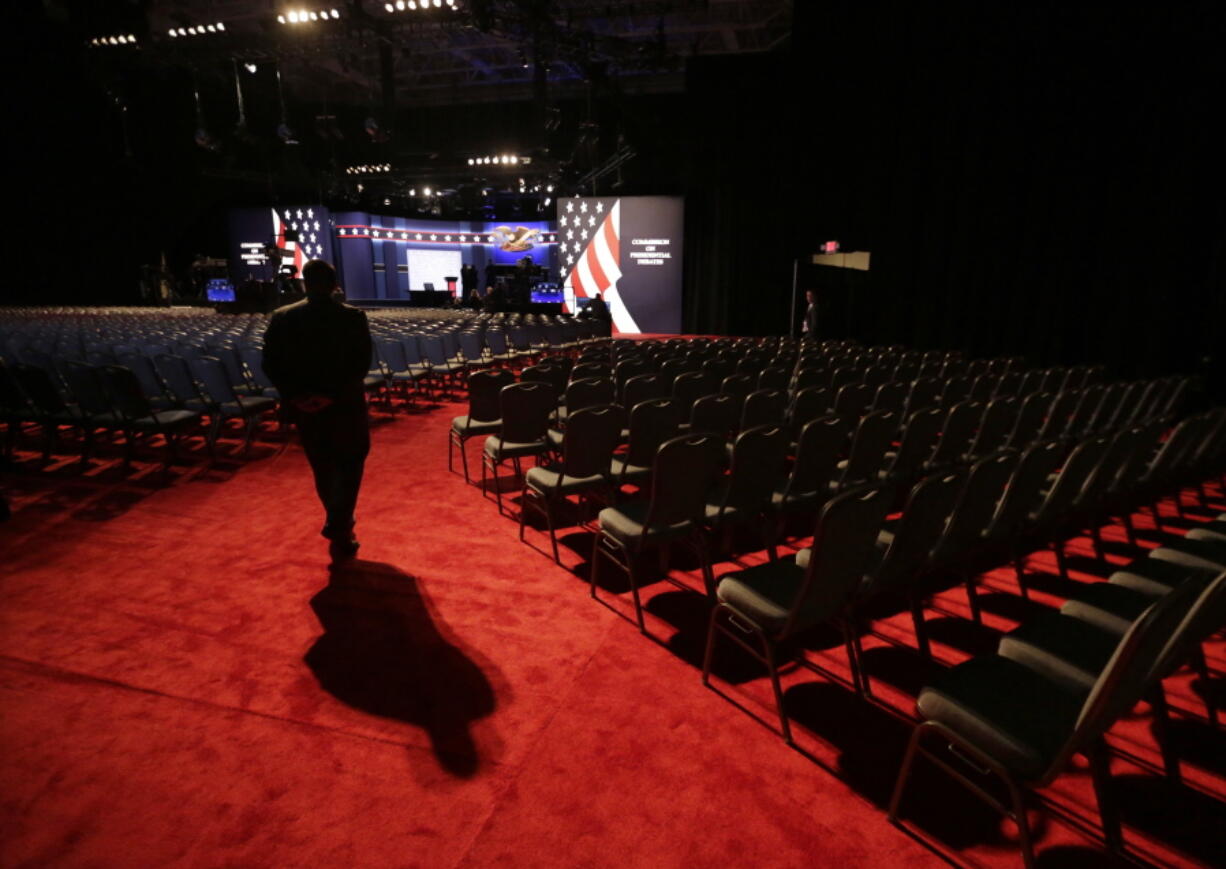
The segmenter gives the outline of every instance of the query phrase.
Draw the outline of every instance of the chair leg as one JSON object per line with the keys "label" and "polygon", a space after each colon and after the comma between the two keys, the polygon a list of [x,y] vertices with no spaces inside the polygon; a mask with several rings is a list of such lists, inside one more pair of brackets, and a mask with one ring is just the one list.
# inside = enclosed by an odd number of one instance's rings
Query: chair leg
{"label": "chair leg", "polygon": [[1150,506],[1151,511],[1156,531],[1160,533],[1164,531],[1159,508],[1159,503],[1156,499]]}
{"label": "chair leg", "polygon": [[840,621],[854,689],[859,696],[865,696],[863,672],[860,657],[860,645],[851,618],[844,618]]}
{"label": "chair leg", "polygon": [[911,735],[894,787],[888,809],[887,818],[890,822],[897,825],[899,821],[899,810],[902,798],[919,746],[924,734],[926,724],[922,722],[915,726]]}
{"label": "chair leg", "polygon": [[1108,564],[1101,534],[1101,530],[1098,524],[1091,524],[1090,529],[1090,534],[1097,559],[1105,568]]}
{"label": "chair leg", "polygon": [[924,607],[923,596],[913,593],[910,603],[918,649],[925,659],[932,660],[931,648],[925,624],[923,611]]}
{"label": "chair leg", "polygon": [[519,538],[520,542],[524,542],[524,535],[527,509],[530,501],[530,490],[525,485],[521,498],[521,507],[519,513]]}
{"label": "chair leg", "polygon": [[1154,716],[1155,735],[1163,757],[1164,768],[1169,779],[1175,784],[1180,784],[1182,780],[1180,761],[1171,737],[1169,708],[1162,683],[1158,682],[1148,697]]}
{"label": "chair leg", "polygon": [[637,624],[642,633],[646,634],[642,603],[638,585],[638,578],[636,574],[634,554],[617,542],[625,559],[625,568],[631,588]]}
{"label": "chair leg", "polygon": [[553,515],[553,499],[547,495],[543,497],[543,510],[550,536],[554,562],[560,565],[560,560],[558,552],[558,546]]}
{"label": "chair leg", "polygon": [[764,635],[760,634],[761,640],[770,674],[772,688],[776,703],[783,737],[788,746],[795,744],[784,705],[784,699],[778,672],[774,643]]}
{"label": "chair leg", "polygon": [[717,620],[723,605],[716,605],[711,611],[708,622],[707,638],[704,653],[702,671],[702,683],[705,687],[710,685],[710,674],[717,628]]}
{"label": "chair leg", "polygon": [[455,435],[454,431],[449,431],[448,436],[448,468],[449,472],[454,472],[453,459],[453,455],[455,444]]}
{"label": "chair leg", "polygon": [[[1192,658],[1192,665],[1207,687],[1211,676],[1203,646],[1198,645],[1195,649]],[[1207,691],[1205,695],[1206,713],[1211,725],[1215,729],[1220,727],[1218,711],[1211,693]]]}
{"label": "chair leg", "polygon": [[1087,752],[1094,791],[1098,805],[1105,840],[1109,850],[1117,854],[1123,850],[1122,830],[1117,805],[1111,790],[1110,759],[1105,741],[1100,736],[1089,748]]}
{"label": "chair leg", "polygon": [[1059,541],[1055,541],[1051,545],[1056,561],[1057,571],[1062,580],[1069,580],[1067,565],[1063,542]]}
{"label": "chair leg", "polygon": [[1026,565],[1024,556],[1015,556],[1014,561],[1015,576],[1018,584],[1020,593],[1023,599],[1029,600],[1029,590],[1026,581]]}
{"label": "chair leg", "polygon": [[1137,541],[1135,527],[1130,513],[1124,513],[1121,518],[1125,529],[1129,545],[1135,548],[1137,545]]}
{"label": "chair leg", "polygon": [[1025,869],[1034,869],[1035,863],[1033,840],[1028,817],[1025,796],[1022,790],[1014,781],[1011,776],[1004,776],[1004,780],[1012,801],[1014,820],[1017,826],[1019,844]]}
{"label": "chair leg", "polygon": [[980,603],[977,591],[977,577],[973,575],[968,575],[965,580],[965,584],[969,606],[973,620],[978,624],[982,624],[982,615]]}
{"label": "chair leg", "polygon": [[464,476],[466,484],[470,482],[470,477],[467,459],[466,443],[466,439],[462,436],[458,438],[458,449],[460,454]]}

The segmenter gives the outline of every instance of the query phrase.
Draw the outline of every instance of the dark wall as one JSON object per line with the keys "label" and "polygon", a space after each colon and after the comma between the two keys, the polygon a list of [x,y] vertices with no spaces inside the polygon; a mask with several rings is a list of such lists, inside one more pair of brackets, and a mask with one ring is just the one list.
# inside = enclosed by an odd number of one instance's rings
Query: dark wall
{"label": "dark wall", "polygon": [[815,120],[797,134],[812,147],[795,171],[813,206],[799,215],[803,233],[818,241],[836,238],[874,254],[869,280],[857,283],[850,330],[864,341],[961,348],[975,354],[1023,354],[1037,363],[1106,362],[1122,376],[1208,369],[1220,379],[1223,338],[1224,182],[1220,126],[1223,75],[1221,15],[1209,4],[1183,3],[1134,13],[1118,6],[1101,12],[1067,4],[965,4],[935,12],[929,5],[798,4],[794,40],[798,114]]}

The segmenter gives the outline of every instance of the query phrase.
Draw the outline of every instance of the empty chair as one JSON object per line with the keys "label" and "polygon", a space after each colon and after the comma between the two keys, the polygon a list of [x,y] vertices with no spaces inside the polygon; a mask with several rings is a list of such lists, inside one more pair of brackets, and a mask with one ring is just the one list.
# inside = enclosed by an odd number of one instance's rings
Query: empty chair
{"label": "empty chair", "polygon": [[732,524],[761,519],[765,545],[770,546],[771,541],[765,515],[777,480],[782,474],[790,441],[786,429],[778,426],[761,426],[741,432],[732,445],[730,474],[719,481],[709,495],[705,515],[705,523],[714,530]]}
{"label": "empty chair", "polygon": [[[718,389],[712,378],[705,374],[698,372],[687,372],[680,375],[673,381],[672,390],[672,396],[681,409],[683,415],[688,416],[695,402],[703,396],[716,393]],[[666,381],[668,377],[661,375]]]}
{"label": "empty chair", "polygon": [[911,414],[906,423],[897,452],[890,456],[888,464],[880,472],[880,478],[889,478],[907,490],[923,472],[925,462],[931,454],[939,436],[946,414],[940,407],[928,407]]}
{"label": "empty chair", "polygon": [[907,404],[907,411],[910,415],[921,409],[940,405],[942,382],[935,377],[923,376],[912,382]]}
{"label": "empty chair", "polygon": [[973,379],[965,376],[957,376],[947,379],[941,391],[940,401],[943,406],[950,407],[970,398],[971,388],[973,384]]}
{"label": "empty chair", "polygon": [[747,374],[733,374],[723,379],[720,388],[721,393],[733,395],[743,400],[755,391],[754,378]]}
{"label": "empty chair", "polygon": [[631,587],[637,625],[645,632],[636,562],[642,549],[673,541],[689,542],[696,551],[708,593],[713,591],[710,565],[702,528],[708,494],[722,471],[725,458],[724,440],[701,432],[672,438],[659,447],[652,466],[651,498],[606,508],[599,513],[599,531],[595,539],[591,561],[590,592],[595,598],[599,567],[604,560],[611,560],[625,570]]}
{"label": "empty chair", "polygon": [[671,390],[669,386],[660,375],[652,374],[641,374],[630,378],[626,381],[621,390],[619,403],[626,408],[632,408],[643,401],[654,399],[669,398]]}
{"label": "empty chair", "polygon": [[[555,562],[560,564],[555,527],[555,501],[574,495],[582,497],[601,493],[610,504],[614,498],[614,487],[610,473],[611,458],[620,438],[623,410],[615,405],[607,404],[602,406],[590,406],[576,409],[569,417],[561,446],[562,457],[560,463],[535,467],[526,474],[521,508],[519,534],[522,542],[528,506],[539,510],[546,518]],[[610,393],[613,383],[608,381]]]}
{"label": "empty chair", "polygon": [[1016,398],[997,398],[988,402],[979,423],[978,429],[968,450],[968,456],[974,458],[983,457],[1006,447],[1017,417],[1018,410]]}
{"label": "empty chair", "polygon": [[875,388],[861,383],[850,383],[838,389],[833,406],[833,412],[838,415],[857,419],[867,413],[874,396]]}
{"label": "empty chair", "polygon": [[453,450],[458,447],[461,457],[465,481],[470,482],[465,445],[469,437],[494,435],[500,430],[500,393],[503,387],[515,382],[514,375],[507,369],[494,369],[475,372],[469,376],[468,385],[469,408],[467,414],[453,418],[449,431],[448,465],[449,471],[453,470]]}
{"label": "empty chair", "polygon": [[111,431],[123,430],[123,419],[113,405],[102,381],[97,367],[84,363],[67,360],[61,363],[60,369],[74,403],[75,424],[80,428],[84,435],[82,462],[86,462],[94,440],[94,433],[99,429]]}
{"label": "empty chair", "polygon": [[236,393],[229,382],[221,362],[214,357],[202,356],[190,361],[190,367],[199,385],[200,393],[205,402],[205,409],[210,417],[210,441],[215,444],[225,419],[241,419],[244,423],[244,438],[242,447],[244,451],[249,448],[258,421],[263,414],[276,410],[277,400],[268,396],[249,396]]}
{"label": "empty chair", "polygon": [[556,405],[555,391],[550,383],[539,381],[526,381],[503,386],[499,394],[499,414],[501,425],[499,433],[486,438],[482,458],[482,491],[485,492],[487,471],[494,484],[499,511],[502,512],[501,487],[497,474],[497,467],[508,458],[512,461],[518,478],[522,479],[521,459],[530,456],[538,457],[548,451],[549,443],[546,436],[551,415]]}
{"label": "empty chair", "polygon": [[780,644],[798,633],[823,622],[834,622],[842,628],[854,681],[859,670],[848,608],[876,552],[875,543],[893,496],[887,487],[867,487],[849,491],[826,503],[816,523],[811,557],[803,568],[793,559],[774,561],[723,576],[715,592],[717,603],[711,614],[704,657],[703,684],[709,686],[713,653],[717,633],[735,641],[768,667],[783,736],[790,745],[793,741],[778,675],[777,650]]}
{"label": "empty chair", "polygon": [[817,510],[830,496],[830,486],[838,471],[838,463],[849,438],[850,426],[843,418],[831,415],[814,420],[804,426],[798,438],[795,459],[787,477],[775,490],[772,496],[772,508],[779,517],[779,527],[782,528],[786,513]]}
{"label": "empty chair", "polygon": [[758,373],[756,385],[758,389],[770,389],[787,390],[791,378],[788,369],[780,367],[765,367]]}
{"label": "empty chair", "polygon": [[781,425],[784,421],[787,409],[787,394],[781,390],[757,390],[745,396],[739,429],[744,430],[762,425]]}
{"label": "empty chair", "polygon": [[394,391],[398,386],[403,394],[407,394],[407,388],[417,389],[419,382],[427,377],[430,371],[429,367],[421,363],[411,364],[406,356],[403,343],[398,339],[376,339],[375,346],[378,354],[385,367],[388,380]]}
{"label": "empty chair", "polygon": [[120,366],[103,366],[99,373],[115,409],[121,416],[126,437],[125,464],[130,462],[134,449],[134,442],[137,435],[159,434],[163,437],[166,449],[164,467],[168,470],[175,459],[178,440],[184,431],[199,423],[201,415],[199,411],[176,409],[156,409],[146,396],[144,387],[133,370]]}
{"label": "empty chair", "polygon": [[173,406],[173,402],[159,376],[152,360],[147,357],[137,354],[126,354],[119,357],[119,364],[131,371],[140,385],[144,396],[151,407],[158,410],[167,409]]}
{"label": "empty chair", "polygon": [[625,452],[614,457],[611,464],[611,472],[617,487],[630,483],[641,486],[650,478],[653,462],[661,444],[677,435],[682,422],[682,415],[678,404],[670,399],[652,399],[635,404],[630,410],[627,448]]}
{"label": "empty chair", "polygon": [[797,390],[787,413],[793,440],[798,438],[800,431],[808,422],[829,414],[832,397],[829,389],[822,387],[810,387]]}
{"label": "empty chair", "polygon": [[971,400],[986,403],[990,401],[995,393],[1000,378],[996,375],[985,373],[975,377],[967,396]]}
{"label": "empty chair", "polygon": [[1040,440],[1040,433],[1043,429],[1047,413],[1052,401],[1052,396],[1047,393],[1032,393],[1021,399],[1013,428],[1008,437],[1005,445],[1010,448],[1021,450]]}
{"label": "empty chair", "polygon": [[926,469],[939,469],[963,461],[983,411],[983,407],[979,402],[963,401],[950,408],[943,424],[940,437],[934,450],[926,465]]}
{"label": "empty chair", "polygon": [[740,403],[735,396],[719,393],[701,397],[694,403],[689,420],[689,430],[696,432],[710,432],[726,439],[730,437],[737,427],[740,415]]}
{"label": "empty chair", "polygon": [[872,411],[860,419],[853,435],[848,459],[838,465],[841,471],[837,479],[830,484],[831,492],[843,491],[853,486],[866,482],[877,482],[879,473],[886,464],[886,453],[898,428],[898,414],[886,410]]}
{"label": "empty chair", "polygon": [[580,362],[573,367],[570,372],[570,378],[572,381],[581,379],[598,378],[607,379],[612,377],[612,369],[607,363],[591,361],[592,362]]}
{"label": "empty chair", "polygon": [[871,410],[888,410],[897,413],[901,416],[905,411],[907,404],[907,399],[911,384],[900,381],[892,381],[883,384],[878,387],[871,404]]}
{"label": "empty chair", "polygon": [[796,372],[791,383],[792,389],[798,392],[807,388],[828,387],[830,382],[830,372],[822,367],[815,369],[802,369]]}
{"label": "empty chair", "polygon": [[[1106,841],[1113,852],[1123,847],[1120,823],[1110,792],[1110,774],[1103,734],[1141,699],[1147,688],[1148,679],[1173,631],[1186,615],[1186,599],[1172,593],[1150,606],[1121,639],[1110,659],[1089,690],[1074,690],[1023,664],[998,654],[976,657],[949,670],[920,693],[916,706],[922,719],[913,732],[890,803],[889,819],[897,824],[901,800],[916,753],[923,753],[1016,823],[1025,866],[1035,866],[1023,786],[1040,787],[1054,780],[1077,752],[1087,755]],[[997,776],[1007,787],[1012,805],[1004,805],[988,794],[979,781],[984,772]],[[935,734],[941,749],[924,745],[928,734]],[[975,779],[962,772],[953,763],[976,770]]]}
{"label": "empty chair", "polygon": [[[564,403],[556,412],[557,426],[549,430],[548,437],[552,448],[557,449],[562,445],[563,433],[571,413],[586,408],[613,404],[615,396],[614,382],[610,379],[591,378],[571,381],[567,386],[564,396]],[[622,428],[619,424],[619,435]]]}

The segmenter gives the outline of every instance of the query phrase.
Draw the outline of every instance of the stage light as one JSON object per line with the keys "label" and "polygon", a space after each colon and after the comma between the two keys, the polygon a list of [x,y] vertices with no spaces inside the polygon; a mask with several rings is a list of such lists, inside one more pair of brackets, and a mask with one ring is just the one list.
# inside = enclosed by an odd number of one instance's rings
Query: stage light
{"label": "stage light", "polygon": [[334,20],[339,19],[340,15],[338,10],[334,8],[330,10],[330,17]]}
{"label": "stage light", "polygon": [[425,197],[429,197],[432,195],[431,188],[427,187],[423,189],[423,194]]}
{"label": "stage light", "polygon": [[417,195],[416,190],[417,189],[413,188],[409,190],[409,195],[410,197],[414,197]]}
{"label": "stage light", "polygon": [[251,74],[255,74],[258,68],[255,63],[245,63],[244,68]]}
{"label": "stage light", "polygon": [[315,22],[319,20],[318,12],[312,11],[309,13],[309,17],[312,22]]}
{"label": "stage light", "polygon": [[217,32],[216,25],[211,24],[206,27],[209,33],[213,33]]}
{"label": "stage light", "polygon": [[392,13],[396,10],[392,3],[388,2],[390,3],[385,3],[385,9],[388,13]]}
{"label": "stage light", "polygon": [[551,198],[547,197],[543,200],[543,205],[547,207],[551,204]]}
{"label": "stage light", "polygon": [[218,31],[224,32],[225,28],[224,23],[222,22],[218,22],[216,26]]}
{"label": "stage light", "polygon": [[277,17],[278,22],[282,24],[288,23],[287,22],[287,18],[283,15],[279,14]]}
{"label": "stage light", "polygon": [[404,0],[397,0],[396,4],[396,11],[404,11],[405,7]]}
{"label": "stage light", "polygon": [[435,8],[440,8],[442,5],[442,0],[433,0],[433,4]]}

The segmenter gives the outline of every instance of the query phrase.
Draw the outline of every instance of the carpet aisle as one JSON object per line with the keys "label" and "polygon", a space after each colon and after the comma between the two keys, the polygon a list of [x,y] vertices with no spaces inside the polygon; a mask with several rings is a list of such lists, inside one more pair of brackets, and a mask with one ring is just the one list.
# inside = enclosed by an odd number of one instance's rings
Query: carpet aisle
{"label": "carpet aisle", "polygon": [[[81,475],[71,468],[4,477],[16,514],[0,531],[0,860],[3,866],[680,866],[1020,865],[1006,823],[933,773],[916,780],[909,834],[887,823],[883,809],[908,729],[903,719],[926,673],[914,655],[908,619],[883,619],[866,655],[886,706],[863,705],[846,687],[802,669],[788,676],[788,700],[799,726],[800,752],[698,680],[705,611],[701,599],[656,582],[648,606],[652,643],[621,616],[631,610],[615,579],[594,603],[585,584],[590,537],[576,530],[564,537],[564,570],[547,558],[548,537],[532,529],[520,545],[515,523],[445,466],[446,428],[458,405],[404,415],[377,425],[359,510],[360,560],[331,574],[302,450],[259,444],[249,462],[181,469],[173,486],[159,489],[154,472],[124,477],[113,462]],[[1225,785],[1220,733],[1205,733],[1203,708],[1184,675],[1171,688],[1187,740],[1189,786],[1174,793],[1144,765],[1157,762],[1145,715],[1124,722],[1115,741],[1136,759],[1116,762],[1130,846],[1158,865],[1209,863],[1220,853]],[[1108,863],[1082,827],[1095,821],[1086,775],[1072,774],[1050,791],[1060,814],[1039,828],[1044,865]],[[941,659],[953,663],[992,640],[965,627],[965,598],[951,591],[932,615]],[[755,667],[729,653],[719,656],[722,691],[771,724],[770,688]],[[1021,611],[1006,571],[984,599],[990,626],[1008,628]],[[838,642],[815,634],[811,650],[836,679],[848,675]],[[1059,581],[1035,559],[1036,588]],[[1219,672],[1226,664],[1220,642],[1210,654]],[[1090,559],[1072,559],[1091,580]]]}

